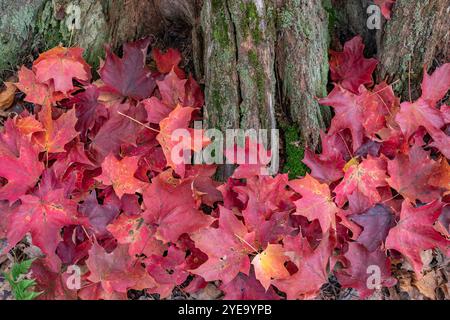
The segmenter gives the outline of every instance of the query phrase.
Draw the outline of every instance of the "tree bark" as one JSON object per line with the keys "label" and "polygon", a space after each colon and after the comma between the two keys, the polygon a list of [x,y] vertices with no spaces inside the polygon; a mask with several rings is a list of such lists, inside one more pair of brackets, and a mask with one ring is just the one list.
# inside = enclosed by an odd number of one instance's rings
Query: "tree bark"
{"label": "tree bark", "polygon": [[420,86],[424,67],[433,68],[450,60],[450,39],[449,26],[450,0],[398,0],[394,8],[392,20],[385,24],[378,53],[380,62],[378,70],[378,80],[386,80],[390,83],[396,81],[394,87],[404,100],[415,99],[420,96]]}
{"label": "tree bark", "polygon": [[298,126],[304,147],[306,145],[314,149],[318,143],[320,129],[325,128],[329,117],[329,110],[318,105],[317,98],[326,96],[326,87],[328,80],[328,48],[329,42],[328,15],[320,1],[315,2],[306,0],[284,0],[279,10],[277,29],[278,33],[277,46],[277,61],[278,81],[281,88],[280,96],[281,106],[290,123]]}
{"label": "tree bark", "polygon": [[331,47],[336,50],[340,48],[340,44],[358,34],[362,36],[366,46],[365,53],[369,56],[375,55],[379,60],[379,64],[375,74],[378,81],[385,80],[389,83],[394,83],[393,87],[396,93],[401,96],[403,100],[416,99],[420,94],[420,87],[424,66],[428,69],[433,69],[440,64],[450,61],[450,37],[448,19],[450,11],[450,0],[397,0],[392,11],[392,18],[388,21],[382,19],[381,30],[369,30],[366,25],[368,17],[367,8],[374,2],[367,0],[332,0],[335,19],[334,29]]}

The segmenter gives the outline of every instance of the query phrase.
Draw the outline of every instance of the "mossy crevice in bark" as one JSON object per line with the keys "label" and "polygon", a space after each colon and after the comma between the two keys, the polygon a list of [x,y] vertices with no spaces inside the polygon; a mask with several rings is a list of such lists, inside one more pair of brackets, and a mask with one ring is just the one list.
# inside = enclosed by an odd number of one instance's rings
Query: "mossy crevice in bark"
{"label": "mossy crevice in bark", "polygon": [[[324,7],[329,14],[330,22],[331,48],[334,50],[340,51],[344,43],[359,34],[363,39],[365,46],[365,52],[366,56],[373,56],[377,54],[379,39],[381,32],[376,29],[369,29],[367,26],[367,20],[369,16],[367,9],[369,6],[374,4],[372,0],[344,1],[332,0],[322,0]],[[381,25],[386,21],[381,19]],[[333,25],[331,25],[331,20],[333,20]]]}
{"label": "mossy crevice in bark", "polygon": [[224,0],[212,0],[212,12],[215,16],[214,24],[211,25],[212,30],[213,38],[216,41],[224,48],[230,45],[229,21],[226,5],[224,5]]}
{"label": "mossy crevice in bark", "polygon": [[301,144],[301,138],[298,132],[298,129],[294,126],[287,126],[283,128],[284,134],[285,156],[285,162],[283,168],[283,173],[288,173],[290,179],[293,179],[304,176],[309,171],[306,165],[301,162],[304,157],[304,148]]}
{"label": "mossy crevice in bark", "polygon": [[261,33],[259,29],[260,27],[260,18],[256,6],[254,2],[246,2],[244,1],[240,3],[240,9],[243,13],[241,25],[243,37],[246,38],[250,35],[257,46],[261,40]]}

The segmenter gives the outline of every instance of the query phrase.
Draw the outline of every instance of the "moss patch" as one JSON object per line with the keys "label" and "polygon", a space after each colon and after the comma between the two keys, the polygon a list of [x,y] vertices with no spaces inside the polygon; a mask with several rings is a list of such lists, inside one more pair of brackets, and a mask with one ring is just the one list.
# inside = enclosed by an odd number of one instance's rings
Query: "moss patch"
{"label": "moss patch", "polygon": [[283,173],[288,173],[290,179],[294,179],[305,175],[308,171],[307,166],[300,161],[304,158],[304,148],[298,145],[301,140],[297,128],[293,126],[288,126],[284,128],[285,150],[285,154],[286,160],[282,170]]}
{"label": "moss patch", "polygon": [[242,27],[242,31],[244,38],[248,37],[250,34],[256,46],[261,42],[260,26],[259,25],[260,20],[258,12],[255,3],[251,2],[246,3],[242,2],[240,5],[240,8],[243,13]]}
{"label": "moss patch", "polygon": [[216,16],[217,18],[212,25],[212,31],[213,37],[215,41],[221,45],[219,46],[225,47],[229,46],[231,42],[230,41],[229,36],[228,23],[226,15],[226,8],[222,0],[213,0],[212,3],[213,16]]}

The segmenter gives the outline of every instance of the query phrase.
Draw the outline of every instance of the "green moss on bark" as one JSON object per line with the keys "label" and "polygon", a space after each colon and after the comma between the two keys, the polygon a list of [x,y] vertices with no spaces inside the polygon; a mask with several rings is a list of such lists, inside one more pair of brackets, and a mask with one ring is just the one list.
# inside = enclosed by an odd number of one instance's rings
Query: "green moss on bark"
{"label": "green moss on bark", "polygon": [[243,17],[241,27],[244,38],[251,36],[256,46],[260,43],[261,39],[261,33],[259,23],[260,18],[256,7],[255,3],[251,2],[243,2],[240,4],[240,8],[243,13]]}
{"label": "green moss on bark", "polygon": [[226,6],[222,0],[212,0],[212,12],[216,18],[215,23],[211,24],[212,30],[213,39],[223,47],[229,46],[231,42],[229,38],[229,32],[228,27],[229,27],[227,19]]}
{"label": "green moss on bark", "polygon": [[304,157],[304,147],[300,146],[301,140],[300,136],[296,127],[294,126],[288,126],[284,128],[284,133],[285,153],[286,161],[283,167],[283,172],[288,174],[290,179],[294,179],[305,175],[309,171],[306,165],[301,162]]}
{"label": "green moss on bark", "polygon": [[35,24],[39,9],[45,0],[0,0],[0,7],[4,10],[0,16],[0,78],[5,77],[7,73],[14,71],[16,67],[24,62],[25,57],[29,55],[35,45],[33,36],[35,32]]}

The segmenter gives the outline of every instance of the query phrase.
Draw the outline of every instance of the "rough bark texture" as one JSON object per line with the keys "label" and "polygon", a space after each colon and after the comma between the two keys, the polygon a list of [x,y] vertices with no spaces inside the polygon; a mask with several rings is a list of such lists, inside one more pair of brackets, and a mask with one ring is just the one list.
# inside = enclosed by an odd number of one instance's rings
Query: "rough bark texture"
{"label": "rough bark texture", "polygon": [[317,98],[326,96],[326,87],[328,76],[328,45],[329,41],[328,26],[328,16],[321,2],[314,2],[306,0],[285,0],[279,10],[278,24],[277,29],[279,33],[277,52],[277,68],[281,90],[281,105],[285,115],[289,118],[291,123],[298,125],[304,143],[314,148],[318,144],[319,130],[325,127],[324,115],[327,109],[318,105]]}
{"label": "rough bark texture", "polygon": [[420,84],[423,74],[423,69],[425,65],[430,69],[450,60],[450,38],[448,18],[450,13],[450,0],[397,0],[393,8],[391,21],[381,20],[381,30],[369,30],[366,25],[368,16],[367,7],[374,2],[367,0],[332,0],[334,21],[331,48],[340,49],[340,44],[358,34],[363,37],[366,48],[365,53],[369,56],[376,55],[380,62],[376,72],[377,81],[387,80],[389,84],[394,82],[394,90],[404,99],[409,100],[411,91],[411,99],[417,98],[420,94]]}
{"label": "rough bark texture", "polygon": [[270,2],[256,1],[230,1],[206,0],[203,6],[201,23],[204,36],[204,60],[206,107],[206,118],[210,126],[222,129],[231,128],[275,128],[275,100],[274,47],[275,39],[274,8]]}
{"label": "rough bark texture", "polygon": [[[450,37],[449,28],[450,0],[397,0],[393,13],[392,19],[385,26],[378,52],[380,61],[378,74],[380,79],[387,79],[389,83],[398,80],[394,88],[405,99],[409,99],[409,91],[413,99],[420,95],[420,81],[424,65],[430,68],[450,60]],[[411,86],[411,90],[409,90],[409,82]]]}
{"label": "rough bark texture", "polygon": [[19,0],[15,1],[5,0],[0,0],[0,78],[4,77],[6,72],[10,72],[14,71],[16,65],[25,59],[33,50],[34,36],[36,28],[36,20],[40,9],[45,0]]}
{"label": "rough bark texture", "polygon": [[[369,0],[332,0],[331,3],[332,12],[331,39],[331,48],[335,50],[341,50],[343,43],[348,40],[357,35],[359,35],[363,38],[366,47],[365,51],[368,56],[372,56],[377,53],[378,45],[377,45],[380,32],[375,29],[372,30],[367,27],[367,17],[368,19],[367,9],[369,5],[373,4],[373,1]],[[382,18],[381,23],[385,22]]]}
{"label": "rough bark texture", "polygon": [[[315,147],[318,141],[319,130],[325,128],[325,121],[316,97],[325,95],[328,72],[328,16],[320,1],[314,2],[303,0],[298,1],[226,0],[206,0],[203,6],[201,23],[204,36],[204,47],[206,111],[206,119],[209,125],[220,129],[233,128],[282,128],[284,149],[301,149],[297,142]],[[292,154],[299,155],[291,161],[299,166],[302,154],[293,150]]]}
{"label": "rough bark texture", "polygon": [[236,51],[236,39],[233,24],[226,1],[205,0],[201,14],[201,23],[203,31],[205,47],[203,52],[204,56],[204,72],[206,104],[205,113],[205,117],[211,127],[222,128],[234,128],[239,127],[239,105],[240,101],[239,86],[239,78],[237,70]]}
{"label": "rough bark texture", "polygon": [[[134,0],[15,0],[0,0],[0,7],[2,14],[0,18],[0,40],[2,44],[0,48],[0,75],[4,76],[4,70],[13,70],[19,64],[26,62],[26,56],[31,53],[48,49],[61,43],[65,45],[77,45],[87,49],[85,57],[89,63],[98,66],[99,58],[103,55],[104,45],[108,44],[117,49],[124,42],[147,36],[153,37],[154,45],[165,46],[176,46],[181,43],[190,42],[192,26],[194,22],[195,10],[201,8],[198,4],[201,1],[193,0],[186,1],[168,0],[138,1]],[[71,32],[67,26],[67,22],[72,16],[68,8],[74,5],[80,7],[80,27]],[[191,46],[181,48],[187,55],[186,60],[191,59]]]}

